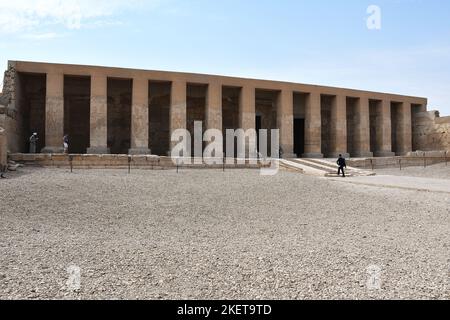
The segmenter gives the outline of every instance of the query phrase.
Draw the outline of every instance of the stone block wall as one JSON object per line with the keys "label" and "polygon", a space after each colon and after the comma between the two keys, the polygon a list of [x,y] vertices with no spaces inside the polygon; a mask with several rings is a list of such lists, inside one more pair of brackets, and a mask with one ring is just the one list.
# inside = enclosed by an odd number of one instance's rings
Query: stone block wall
{"label": "stone block wall", "polygon": [[450,117],[440,117],[439,112],[437,111],[430,111],[428,112],[419,112],[414,115],[413,136],[413,150],[428,151],[450,151]]}
{"label": "stone block wall", "polygon": [[16,147],[19,143],[21,134],[21,128],[19,112],[16,105],[16,98],[18,93],[16,91],[17,74],[15,69],[14,64],[10,64],[4,74],[3,87],[2,93],[0,95],[0,126],[8,133],[7,150],[14,152],[18,151]]}
{"label": "stone block wall", "polygon": [[5,131],[4,129],[0,127],[0,169],[7,165],[7,141]]}

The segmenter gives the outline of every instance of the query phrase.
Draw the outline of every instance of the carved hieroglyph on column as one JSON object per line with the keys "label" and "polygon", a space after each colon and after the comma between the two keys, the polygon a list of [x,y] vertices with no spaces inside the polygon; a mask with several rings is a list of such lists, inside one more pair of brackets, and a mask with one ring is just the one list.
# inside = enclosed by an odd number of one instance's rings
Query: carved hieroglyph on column
{"label": "carved hieroglyph on column", "polygon": [[397,155],[406,155],[407,153],[412,151],[412,134],[411,103],[406,102],[402,102],[400,107],[401,112],[399,114],[399,124],[397,132]]}
{"label": "carved hieroglyph on column", "polygon": [[90,148],[88,148],[87,153],[92,154],[109,154],[110,151],[107,145],[107,77],[104,75],[95,74],[91,76],[91,87],[90,110]]}
{"label": "carved hieroglyph on column", "polygon": [[360,97],[357,102],[357,110],[355,120],[356,120],[355,127],[354,146],[355,152],[351,155],[354,157],[372,157],[373,155],[370,149],[370,116],[369,99],[366,97]]}
{"label": "carved hieroglyph on column", "polygon": [[293,90],[283,90],[278,94],[277,111],[277,126],[280,130],[280,146],[282,150],[282,158],[295,158],[296,156],[294,153],[294,127],[293,104]]}
{"label": "carved hieroglyph on column", "polygon": [[376,138],[380,149],[375,151],[374,155],[378,157],[388,157],[395,156],[395,154],[392,150],[392,132],[391,109],[391,104],[390,100],[381,100],[379,108],[379,115],[377,119],[377,136]]}
{"label": "carved hieroglyph on column", "polygon": [[41,151],[44,153],[62,153],[64,149],[63,147],[64,125],[64,75],[61,73],[48,73],[46,77],[46,94],[45,117],[45,141],[46,147]]}
{"label": "carved hieroglyph on column", "polygon": [[333,98],[332,102],[331,111],[331,152],[330,156],[336,158],[340,155],[342,155],[348,159],[349,155],[347,149],[347,110],[346,95],[338,95]]}
{"label": "carved hieroglyph on column", "polygon": [[149,92],[149,84],[148,79],[144,78],[133,78],[132,101],[131,143],[131,149],[129,150],[129,154],[150,154],[151,152],[149,148],[149,102],[148,98]]}
{"label": "carved hieroglyph on column", "polygon": [[307,95],[305,110],[305,152],[303,157],[308,158],[322,158],[323,156],[321,149],[321,97],[320,93],[315,93],[315,92]]}
{"label": "carved hieroglyph on column", "polygon": [[256,94],[256,88],[252,86],[245,86],[241,88],[239,107],[239,118],[240,128],[244,130],[247,133],[251,132],[249,130],[254,130],[250,133],[254,136],[250,139],[246,138],[246,145],[245,154],[238,154],[237,157],[240,158],[252,158],[256,157],[257,152],[256,139],[256,108],[255,104]]}
{"label": "carved hieroglyph on column", "polygon": [[[171,95],[170,118],[170,131],[171,135],[175,130],[180,129],[186,129],[186,125],[187,117],[186,113],[187,111],[187,85],[185,81],[172,81]],[[179,143],[171,141],[171,149]],[[171,150],[167,153],[170,154]]]}

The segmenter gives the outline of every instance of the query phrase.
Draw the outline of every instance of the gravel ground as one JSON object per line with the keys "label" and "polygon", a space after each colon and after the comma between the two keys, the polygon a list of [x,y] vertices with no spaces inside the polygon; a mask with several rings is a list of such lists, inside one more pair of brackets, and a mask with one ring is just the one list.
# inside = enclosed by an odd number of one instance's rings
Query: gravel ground
{"label": "gravel ground", "polygon": [[[359,186],[286,172],[270,177],[260,176],[258,170],[184,170],[177,174],[173,171],[134,171],[128,176],[125,171],[101,170],[76,171],[72,174],[62,169],[39,169],[23,168],[20,173],[0,182],[0,299],[9,299],[245,299],[342,299],[385,298],[450,299],[450,196],[433,193]],[[75,291],[68,289],[69,266],[78,266],[81,271],[81,288]],[[382,271],[371,277],[378,266]]]}
{"label": "gravel ground", "polygon": [[409,167],[403,168],[400,171],[399,168],[378,169],[374,171],[378,174],[382,174],[400,176],[424,177],[427,178],[450,179],[450,163],[446,166],[444,162],[443,164],[438,164],[426,167],[421,166],[417,167]]}

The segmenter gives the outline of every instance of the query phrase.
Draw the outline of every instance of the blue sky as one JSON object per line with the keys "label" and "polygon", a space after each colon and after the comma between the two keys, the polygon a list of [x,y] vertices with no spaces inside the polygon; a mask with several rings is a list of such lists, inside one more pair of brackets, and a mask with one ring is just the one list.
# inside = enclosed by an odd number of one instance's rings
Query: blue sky
{"label": "blue sky", "polygon": [[[131,0],[126,1],[114,0],[0,0],[0,61],[21,60],[100,65],[149,69],[194,72],[279,80],[389,92],[429,97],[429,109],[439,109],[442,115],[450,115],[450,1],[444,0],[348,0],[342,1],[328,0],[220,0]],[[372,30],[367,27],[369,5],[377,5],[381,11],[381,29]]]}

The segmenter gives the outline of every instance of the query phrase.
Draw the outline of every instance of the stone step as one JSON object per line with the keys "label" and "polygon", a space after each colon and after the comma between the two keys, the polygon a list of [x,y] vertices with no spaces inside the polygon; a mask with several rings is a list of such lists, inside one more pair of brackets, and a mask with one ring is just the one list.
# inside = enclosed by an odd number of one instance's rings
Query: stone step
{"label": "stone step", "polygon": [[[338,168],[333,162],[324,160],[314,159],[292,159],[291,162],[295,163],[302,166],[305,173],[311,173],[314,175],[329,177],[338,177],[339,175],[337,174]],[[367,171],[354,168],[348,167],[346,171],[346,176],[349,177],[364,176],[368,176],[375,175],[375,173]]]}

